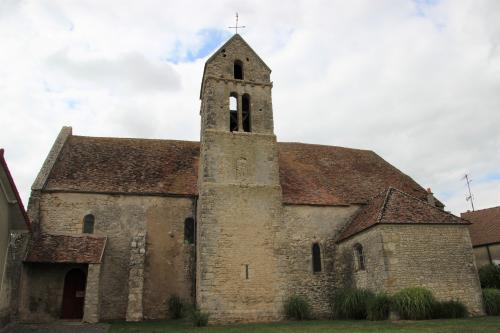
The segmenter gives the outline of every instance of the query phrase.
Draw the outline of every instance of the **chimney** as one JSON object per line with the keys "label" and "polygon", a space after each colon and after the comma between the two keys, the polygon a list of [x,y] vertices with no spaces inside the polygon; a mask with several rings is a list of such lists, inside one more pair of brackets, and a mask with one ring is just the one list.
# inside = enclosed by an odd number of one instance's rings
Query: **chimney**
{"label": "chimney", "polygon": [[428,204],[432,205],[432,206],[436,207],[435,199],[431,189],[432,188],[428,188],[427,191],[427,200]]}

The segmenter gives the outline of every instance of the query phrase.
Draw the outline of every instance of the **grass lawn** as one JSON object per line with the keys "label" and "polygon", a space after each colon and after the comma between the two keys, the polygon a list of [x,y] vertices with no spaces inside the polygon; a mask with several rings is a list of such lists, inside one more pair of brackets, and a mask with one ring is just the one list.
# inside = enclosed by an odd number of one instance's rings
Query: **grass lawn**
{"label": "grass lawn", "polygon": [[340,333],[347,332],[351,333],[366,332],[430,332],[441,333],[450,332],[473,333],[482,333],[495,332],[500,333],[500,316],[495,317],[486,317],[467,319],[441,320],[409,321],[402,321],[394,322],[384,321],[380,322],[364,321],[343,321],[339,320],[329,321],[319,321],[285,322],[258,324],[247,324],[220,326],[193,327],[189,321],[182,320],[174,321],[146,321],[137,323],[113,322],[109,333],[143,333],[195,332],[212,333],[210,332],[232,333],[265,333],[269,332],[278,333],[292,333],[325,332]]}

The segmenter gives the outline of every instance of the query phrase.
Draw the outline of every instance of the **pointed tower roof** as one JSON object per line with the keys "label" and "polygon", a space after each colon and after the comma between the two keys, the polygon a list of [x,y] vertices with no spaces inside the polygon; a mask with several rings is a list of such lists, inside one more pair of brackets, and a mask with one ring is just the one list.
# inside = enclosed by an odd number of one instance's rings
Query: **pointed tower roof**
{"label": "pointed tower roof", "polygon": [[230,38],[221,46],[209,57],[205,63],[204,68],[201,84],[200,93],[200,97],[201,99],[203,88],[203,83],[205,79],[206,74],[207,66],[210,62],[214,60],[215,57],[231,44],[236,43],[234,42],[238,41],[245,45],[244,46],[248,48],[249,51],[253,53],[253,54],[264,67],[271,73],[271,69],[269,67],[262,59],[244,39],[240,35],[236,33]]}

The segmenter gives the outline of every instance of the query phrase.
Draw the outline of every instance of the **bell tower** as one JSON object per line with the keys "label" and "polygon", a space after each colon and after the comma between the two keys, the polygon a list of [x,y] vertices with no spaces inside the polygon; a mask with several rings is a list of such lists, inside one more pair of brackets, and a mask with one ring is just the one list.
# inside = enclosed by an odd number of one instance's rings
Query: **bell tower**
{"label": "bell tower", "polygon": [[245,321],[266,321],[279,319],[282,315],[283,284],[276,238],[282,224],[282,194],[279,179],[278,153],[276,138],[274,134],[271,95],[270,69],[240,35],[236,34],[206,61],[201,88],[201,145],[198,183],[199,197],[198,201],[197,256],[197,304],[200,309],[209,313],[212,320],[218,322]]}

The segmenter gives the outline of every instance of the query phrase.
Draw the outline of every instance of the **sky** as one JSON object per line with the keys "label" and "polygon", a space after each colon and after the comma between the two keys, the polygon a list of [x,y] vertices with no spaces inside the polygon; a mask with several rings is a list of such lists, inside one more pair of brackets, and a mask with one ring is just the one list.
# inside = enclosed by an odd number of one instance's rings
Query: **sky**
{"label": "sky", "polygon": [[435,194],[455,215],[470,209],[464,175],[469,174],[476,210],[500,205],[500,1],[496,0],[253,0],[249,1],[85,0],[0,0],[0,143],[23,200],[27,204],[31,185],[62,126],[72,126],[74,135],[171,139],[198,141],[200,132],[199,93],[204,61],[231,36],[235,12],[239,12],[240,24],[247,26],[239,32],[272,70],[275,131],[278,140],[332,145],[372,150]]}

